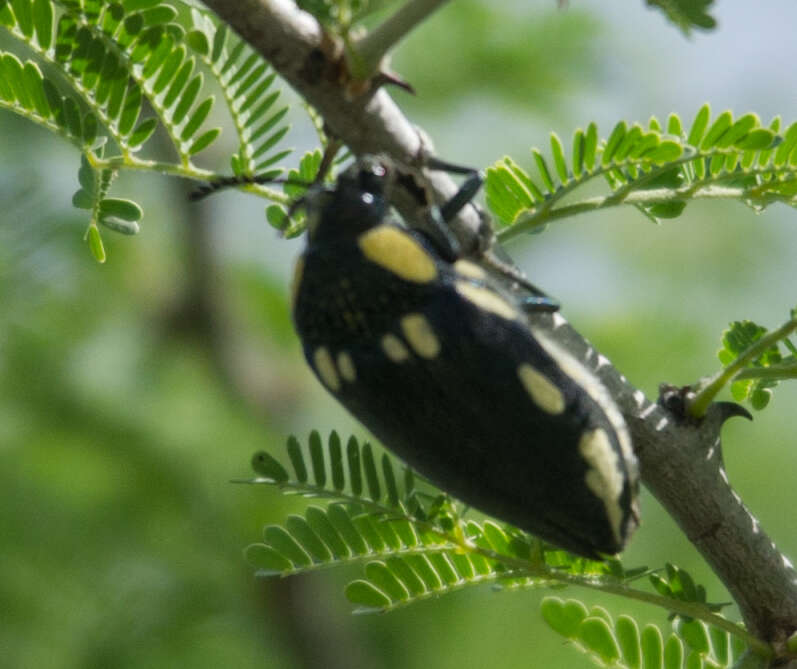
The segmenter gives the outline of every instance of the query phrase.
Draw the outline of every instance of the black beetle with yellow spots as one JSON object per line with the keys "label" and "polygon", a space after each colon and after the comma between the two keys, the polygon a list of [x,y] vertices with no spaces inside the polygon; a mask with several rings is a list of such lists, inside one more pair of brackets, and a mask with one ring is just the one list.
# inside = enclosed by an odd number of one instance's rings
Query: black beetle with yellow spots
{"label": "black beetle with yellow spots", "polygon": [[[308,243],[296,266],[293,289],[293,317],[308,363],[324,386],[391,451],[447,492],[474,507],[580,555],[595,558],[621,551],[637,524],[637,467],[623,418],[602,384],[575,358],[550,339],[532,332],[516,302],[481,267],[391,219],[385,191],[391,170],[375,159],[361,161],[342,174],[334,186],[313,185],[301,202],[308,215]],[[446,210],[446,220],[468,201],[469,195]]]}

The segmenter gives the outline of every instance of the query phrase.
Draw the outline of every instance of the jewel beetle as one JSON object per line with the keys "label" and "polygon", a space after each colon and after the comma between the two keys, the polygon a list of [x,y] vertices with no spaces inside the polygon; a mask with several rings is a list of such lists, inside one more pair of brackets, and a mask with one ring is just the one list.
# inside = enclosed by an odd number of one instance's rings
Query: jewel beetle
{"label": "jewel beetle", "polygon": [[[536,306],[521,305],[479,264],[458,255],[455,249],[392,216],[388,202],[392,166],[368,156],[341,174],[333,185],[315,184],[299,202],[307,214],[307,247],[297,260],[292,287],[293,320],[309,365],[324,387],[389,449],[419,473],[461,501],[572,552],[594,559],[621,551],[637,524],[637,466],[624,420],[605,388],[583,364],[549,337],[531,330],[523,310],[530,308],[552,309],[550,300],[540,296]],[[472,178],[437,212],[444,225],[469,202],[481,182]]]}

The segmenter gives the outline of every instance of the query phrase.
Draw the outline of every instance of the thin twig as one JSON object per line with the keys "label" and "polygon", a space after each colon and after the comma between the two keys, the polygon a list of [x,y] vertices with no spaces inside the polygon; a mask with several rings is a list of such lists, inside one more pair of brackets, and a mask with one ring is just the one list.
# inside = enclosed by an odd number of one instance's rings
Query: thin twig
{"label": "thin twig", "polygon": [[398,10],[382,23],[365,33],[360,37],[352,41],[349,64],[355,77],[359,79],[368,79],[379,71],[383,59],[390,50],[412,30],[424,21],[435,11],[450,0],[409,0]]}
{"label": "thin twig", "polygon": [[709,406],[719,392],[755,359],[783,339],[787,337],[797,329],[797,318],[793,318],[776,330],[762,337],[750,346],[732,362],[707,380],[696,393],[694,397],[689,403],[688,412],[693,416],[698,418],[704,416]]}

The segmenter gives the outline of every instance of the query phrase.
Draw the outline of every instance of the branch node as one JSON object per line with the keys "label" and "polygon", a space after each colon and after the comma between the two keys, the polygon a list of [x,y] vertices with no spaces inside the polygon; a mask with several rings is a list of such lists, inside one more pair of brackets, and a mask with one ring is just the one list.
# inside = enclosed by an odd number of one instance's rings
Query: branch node
{"label": "branch node", "polygon": [[720,426],[728,419],[738,416],[753,420],[752,414],[740,404],[733,402],[712,402],[704,416],[694,416],[689,411],[689,407],[696,398],[696,394],[692,386],[684,386],[680,387],[662,383],[659,387],[659,395],[658,404],[672,414],[676,419],[685,424],[690,423],[696,425],[701,424],[706,418],[716,423]]}
{"label": "branch node", "polygon": [[675,386],[670,384],[662,383],[659,387],[659,396],[657,403],[671,414],[679,423],[691,423],[695,425],[699,424],[703,418],[695,418],[688,413],[687,408],[695,395],[693,388],[690,386]]}

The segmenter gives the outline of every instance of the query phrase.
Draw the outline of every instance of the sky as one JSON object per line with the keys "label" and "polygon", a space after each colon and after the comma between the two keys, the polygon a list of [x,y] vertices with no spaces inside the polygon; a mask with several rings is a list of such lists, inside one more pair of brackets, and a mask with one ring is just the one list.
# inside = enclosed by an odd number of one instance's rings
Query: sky
{"label": "sky", "polygon": [[[718,22],[717,29],[709,32],[696,31],[686,40],[679,31],[663,21],[661,13],[647,8],[640,2],[604,2],[600,0],[579,0],[571,5],[593,11],[616,29],[611,31],[614,37],[619,26],[621,39],[611,61],[615,67],[613,85],[606,91],[605,100],[625,99],[640,116],[654,112],[663,114],[671,105],[685,113],[695,109],[708,99],[716,110],[730,108],[740,113],[754,108],[765,119],[778,112],[789,118],[797,118],[797,88],[792,86],[797,45],[793,37],[797,22],[797,4],[789,0],[770,0],[760,3],[726,1],[717,3],[713,14]],[[637,91],[628,81],[646,70],[657,78],[656,84]],[[645,109],[652,101],[657,109]]]}

